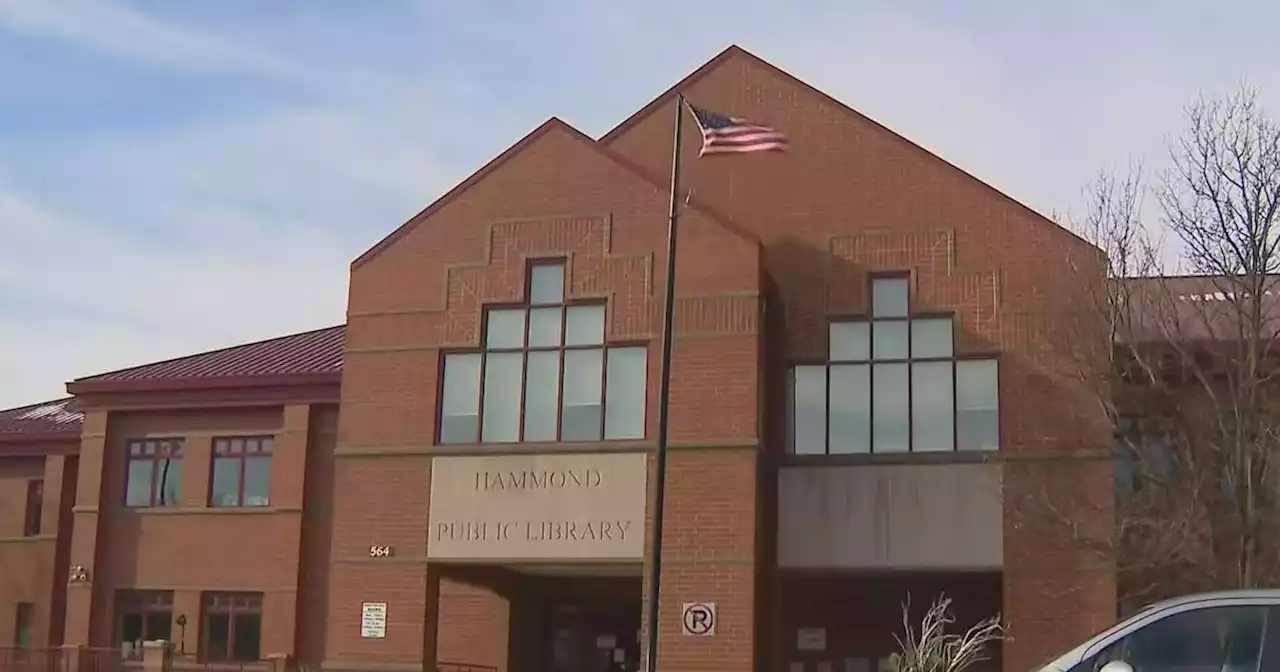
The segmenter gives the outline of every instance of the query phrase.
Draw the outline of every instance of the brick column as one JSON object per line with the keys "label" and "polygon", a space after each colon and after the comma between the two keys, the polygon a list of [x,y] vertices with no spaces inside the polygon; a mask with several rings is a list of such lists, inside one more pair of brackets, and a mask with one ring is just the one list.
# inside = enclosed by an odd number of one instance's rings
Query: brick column
{"label": "brick column", "polygon": [[204,508],[208,505],[211,482],[210,477],[212,466],[212,435],[207,433],[197,433],[193,432],[185,436],[183,446],[182,481],[180,491],[180,506],[187,508]]}
{"label": "brick column", "polygon": [[[669,458],[659,630],[658,669],[691,669],[736,672],[755,670],[757,647],[757,589],[760,560],[757,556],[757,450],[753,448],[705,448],[672,450]],[[694,602],[710,602],[716,605],[715,635],[704,637],[682,635],[682,604]],[[644,595],[646,612],[651,593],[648,577],[650,561],[646,559]],[[708,486],[707,474],[715,474],[714,488]],[[643,639],[649,636],[648,622],[643,623]]]}
{"label": "brick column", "polygon": [[[283,410],[282,425],[274,440],[271,476],[271,506],[290,517],[289,533],[296,552],[288,557],[289,571],[295,576],[300,576],[299,568],[304,550],[302,541],[303,501],[311,409],[310,405],[286,405]],[[264,616],[263,643],[266,651],[293,655],[297,650],[298,594],[296,590],[291,592],[276,592],[265,595],[264,611],[271,613]]]}
{"label": "brick column", "polygon": [[[1110,504],[1114,485],[1111,462],[1103,460],[1076,460],[1065,458],[1054,460],[1015,460],[1005,465],[1005,500],[1003,598],[1003,616],[1009,627],[1009,640],[1003,644],[1003,670],[1015,672],[1031,669],[1072,648],[1114,622],[1116,602],[1115,564],[1096,548],[1085,548],[1075,534],[1108,534],[1115,526]],[[1071,528],[1047,518],[1045,502],[1052,502],[1055,515],[1069,516],[1073,522]],[[1041,502],[1028,500],[1026,493],[1033,493]]]}
{"label": "brick column", "polygon": [[[99,565],[97,553],[100,523],[103,517],[100,509],[107,506],[107,488],[103,487],[104,472],[109,466],[106,460],[108,441],[109,414],[104,411],[90,411],[84,414],[75,504],[73,511],[74,519],[68,568],[83,567],[87,581],[70,583],[67,590],[64,639],[67,644],[82,645],[106,644],[109,628],[99,634],[94,612],[105,611],[110,585],[104,585],[96,591]],[[69,576],[61,576],[54,579],[66,582]],[[95,592],[102,592],[96,599]]]}
{"label": "brick column", "polygon": [[48,587],[50,599],[37,603],[38,621],[34,639],[38,644],[47,646],[61,644],[63,627],[65,622],[65,598],[67,574],[66,559],[70,545],[70,497],[74,492],[74,469],[69,464],[69,458],[61,455],[50,455],[45,458],[43,480],[44,484],[40,535],[56,538],[51,564],[41,574],[44,585]]}

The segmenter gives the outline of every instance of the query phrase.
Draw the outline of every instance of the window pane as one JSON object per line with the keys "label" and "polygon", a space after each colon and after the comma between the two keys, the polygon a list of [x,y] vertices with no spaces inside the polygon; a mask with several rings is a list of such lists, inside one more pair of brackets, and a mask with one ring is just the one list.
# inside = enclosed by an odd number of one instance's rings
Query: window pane
{"label": "window pane", "polygon": [[230,616],[226,614],[209,614],[205,616],[204,633],[205,641],[204,656],[208,661],[224,661],[229,660],[229,622]]}
{"label": "window pane", "polygon": [[552,304],[562,302],[564,297],[564,266],[559,264],[537,264],[532,267],[531,274],[531,283],[529,300],[531,304]]}
{"label": "window pane", "polygon": [[487,348],[522,348],[524,343],[525,321],[525,309],[520,309],[488,310],[485,343]]}
{"label": "window pane", "polygon": [[872,313],[874,317],[905,317],[908,313],[908,302],[909,288],[908,279],[904,277],[897,278],[877,278],[872,280]]}
{"label": "window pane", "polygon": [[157,489],[160,499],[158,503],[163,506],[176,506],[179,502],[183,459],[179,457],[161,460],[156,463],[157,472]]}
{"label": "window pane", "polygon": [[832,361],[866,361],[869,357],[870,343],[869,324],[864,322],[832,322],[829,328],[829,356]]}
{"label": "window pane", "polygon": [[476,441],[479,417],[480,393],[480,376],[482,356],[477,354],[446,355],[444,367],[444,383],[441,405],[442,411],[440,443],[468,443]]}
{"label": "window pane", "polygon": [[951,357],[953,353],[952,318],[919,318],[911,321],[911,354],[913,358]]}
{"label": "window pane", "polygon": [[561,307],[534,309],[530,311],[528,346],[533,347],[558,347],[561,342],[562,314]]}
{"label": "window pane", "polygon": [[996,360],[968,360],[956,362],[957,447],[962,450],[998,450],[999,438],[998,367]]}
{"label": "window pane", "polygon": [[637,439],[645,437],[648,351],[645,347],[611,348],[607,354],[607,365],[605,405],[605,439]]}
{"label": "window pane", "polygon": [[555,351],[532,352],[528,355],[526,375],[524,422],[524,441],[556,441],[560,375],[560,350]]}
{"label": "window pane", "polygon": [[898,321],[875,322],[873,326],[873,357],[877,360],[906,360],[908,355],[908,322]]}
{"label": "window pane", "polygon": [[793,453],[800,455],[826,454],[826,406],[827,386],[825,366],[797,366],[792,369],[791,412],[791,436]]}
{"label": "window pane", "polygon": [[566,441],[599,440],[601,436],[601,400],[603,365],[602,350],[576,350],[565,352],[564,369],[561,438]]}
{"label": "window pane", "polygon": [[120,637],[121,643],[140,643],[143,639],[143,619],[141,614],[135,613],[126,613],[121,615],[120,620]]}
{"label": "window pane", "polygon": [[20,648],[30,648],[31,644],[34,615],[34,605],[31,603],[17,603],[15,619],[15,645]]}
{"label": "window pane", "polygon": [[867,453],[870,449],[870,366],[864,365],[833,365],[830,370],[830,406],[829,419],[830,453]]}
{"label": "window pane", "polygon": [[519,440],[520,418],[520,402],[522,390],[523,353],[496,353],[488,355],[485,363],[484,404],[482,442],[514,442]]}
{"label": "window pane", "polygon": [[151,493],[153,481],[153,472],[155,463],[151,460],[131,460],[128,464],[126,506],[149,506],[151,502]]}
{"label": "window pane", "polygon": [[905,452],[909,449],[908,364],[874,364],[873,375],[873,451],[879,453]]}
{"label": "window pane", "polygon": [[954,449],[953,362],[920,362],[912,364],[912,449],[916,451],[950,451]]}
{"label": "window pane", "polygon": [[216,458],[213,463],[213,480],[211,488],[211,505],[216,506],[239,506],[240,474],[241,459],[234,457]]}
{"label": "window pane", "polygon": [[605,310],[603,305],[570,307],[567,311],[565,331],[565,345],[596,345],[604,343],[604,332]]}
{"label": "window pane", "polygon": [[147,641],[163,640],[167,641],[171,641],[171,636],[172,614],[168,611],[148,611],[145,616],[145,620],[144,624],[145,630],[144,636]]}
{"label": "window pane", "polygon": [[238,661],[256,661],[260,659],[261,615],[254,613],[241,613],[234,616],[234,640],[232,644],[232,659]]}
{"label": "window pane", "polygon": [[244,506],[268,506],[270,502],[271,456],[259,456],[245,459],[244,492]]}

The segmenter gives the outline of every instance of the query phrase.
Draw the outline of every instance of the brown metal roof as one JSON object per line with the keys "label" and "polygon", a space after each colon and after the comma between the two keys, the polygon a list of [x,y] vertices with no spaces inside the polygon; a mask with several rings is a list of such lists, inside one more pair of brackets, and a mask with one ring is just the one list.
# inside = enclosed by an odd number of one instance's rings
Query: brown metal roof
{"label": "brown metal roof", "polygon": [[345,324],[322,329],[284,336],[77,379],[72,385],[113,382],[268,377],[339,373],[342,367],[345,329]]}
{"label": "brown metal roof", "polygon": [[78,433],[83,418],[82,414],[71,407],[72,398],[66,398],[7,410],[0,410],[0,439],[20,439],[66,433]]}
{"label": "brown metal roof", "polygon": [[[1138,341],[1160,341],[1175,338],[1181,341],[1231,341],[1241,338],[1244,316],[1239,313],[1248,307],[1249,301],[1233,299],[1229,294],[1239,290],[1240,283],[1231,278],[1219,276],[1133,277],[1125,280],[1128,286],[1127,297],[1130,308],[1129,338]],[[1271,337],[1280,334],[1280,277],[1272,276],[1266,279],[1263,286],[1261,306],[1262,336]]]}

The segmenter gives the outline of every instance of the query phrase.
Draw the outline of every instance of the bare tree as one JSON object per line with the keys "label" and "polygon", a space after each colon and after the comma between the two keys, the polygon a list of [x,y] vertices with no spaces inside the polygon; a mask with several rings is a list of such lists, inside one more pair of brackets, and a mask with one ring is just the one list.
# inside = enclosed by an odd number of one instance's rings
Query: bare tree
{"label": "bare tree", "polygon": [[[1117,430],[1115,529],[1086,531],[1078,501],[1065,506],[1060,497],[1041,491],[1022,504],[1087,547],[1106,553],[1117,562],[1122,593],[1139,601],[1194,590],[1261,586],[1280,582],[1280,486],[1275,459],[1280,442],[1280,420],[1272,378],[1280,372],[1280,349],[1276,349],[1280,303],[1280,126],[1261,108],[1256,90],[1245,88],[1226,99],[1202,98],[1186,108],[1186,131],[1170,143],[1170,168],[1148,189],[1139,166],[1122,178],[1106,172],[1090,188],[1089,208],[1072,226],[1106,255],[1107,283],[1080,291],[1079,304],[1068,311],[1078,329],[1107,329],[1106,353],[1080,350],[1080,343],[1097,343],[1057,324],[1048,337],[1082,364],[1077,370]],[[1145,226],[1141,205],[1149,192],[1159,207],[1158,226]],[[1172,270],[1162,254],[1165,235],[1177,242],[1182,259]],[[1105,362],[1105,375],[1096,375],[1098,362]]]}
{"label": "bare tree", "polygon": [[901,650],[889,658],[891,667],[898,672],[961,672],[990,659],[992,647],[1004,639],[1004,629],[999,616],[988,617],[961,633],[950,631],[956,620],[951,609],[951,599],[939,594],[921,619],[917,630],[911,618],[910,597],[902,606],[903,636],[895,636]]}

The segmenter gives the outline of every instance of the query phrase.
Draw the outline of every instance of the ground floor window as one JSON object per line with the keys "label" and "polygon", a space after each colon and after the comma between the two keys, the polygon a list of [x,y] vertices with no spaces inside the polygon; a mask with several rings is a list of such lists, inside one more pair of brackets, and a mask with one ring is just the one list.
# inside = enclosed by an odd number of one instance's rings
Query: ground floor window
{"label": "ground floor window", "polygon": [[125,657],[141,659],[143,642],[159,640],[171,641],[173,592],[169,591],[141,590],[123,590],[117,592],[116,611],[117,640]]}
{"label": "ground floor window", "polygon": [[201,653],[206,662],[253,662],[261,659],[262,593],[207,592],[203,596],[202,605],[203,619]]}
{"label": "ground floor window", "polygon": [[34,604],[21,602],[16,605],[15,620],[13,643],[15,648],[24,649],[30,648],[31,644],[32,633],[34,617]]}

